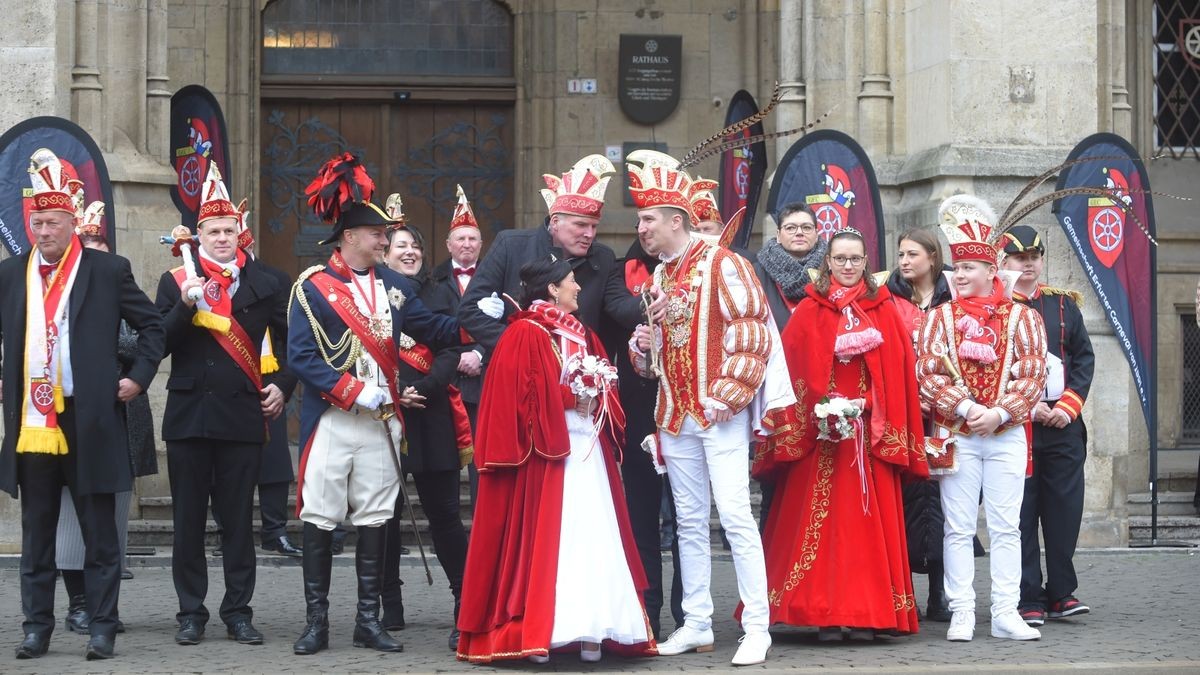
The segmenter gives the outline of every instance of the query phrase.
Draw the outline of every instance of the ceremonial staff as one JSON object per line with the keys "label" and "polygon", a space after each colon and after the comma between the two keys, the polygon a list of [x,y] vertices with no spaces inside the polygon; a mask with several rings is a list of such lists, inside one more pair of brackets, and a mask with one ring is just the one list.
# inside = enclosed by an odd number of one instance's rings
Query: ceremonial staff
{"label": "ceremonial staff", "polygon": [[[190,230],[185,225],[178,225],[172,230],[171,235],[160,237],[160,243],[171,247],[173,255],[182,258],[187,279],[197,278],[195,259],[195,240]],[[187,290],[187,298],[195,302],[201,299],[203,292],[200,287],[193,287]]]}
{"label": "ceremonial staff", "polygon": [[413,509],[405,484],[404,474],[390,428],[389,420],[396,415],[394,405],[386,404],[380,408],[378,417],[385,430],[390,455],[397,472],[400,491],[405,504],[429,585],[433,586],[433,578],[429,567]]}

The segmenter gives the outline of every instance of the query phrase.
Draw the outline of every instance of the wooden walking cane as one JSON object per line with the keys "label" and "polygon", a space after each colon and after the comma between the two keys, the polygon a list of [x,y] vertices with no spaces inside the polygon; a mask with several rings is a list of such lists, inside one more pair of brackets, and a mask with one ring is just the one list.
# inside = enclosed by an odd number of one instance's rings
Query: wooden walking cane
{"label": "wooden walking cane", "polygon": [[389,420],[396,415],[394,404],[387,404],[381,408],[377,416],[384,428],[390,455],[392,459],[397,473],[400,491],[405,503],[420,555],[426,573],[428,585],[433,586],[433,579],[427,559],[410,499],[406,488],[404,474],[390,430]]}

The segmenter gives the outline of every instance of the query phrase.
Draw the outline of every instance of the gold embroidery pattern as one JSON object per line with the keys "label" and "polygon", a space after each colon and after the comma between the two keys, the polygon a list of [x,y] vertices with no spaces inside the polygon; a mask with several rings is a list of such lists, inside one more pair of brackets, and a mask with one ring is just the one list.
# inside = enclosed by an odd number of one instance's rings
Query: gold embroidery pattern
{"label": "gold embroidery pattern", "polygon": [[893,586],[892,593],[894,606],[894,610],[898,612],[903,611],[910,611],[915,609],[915,595],[906,593],[898,593]]}
{"label": "gold embroidery pattern", "polygon": [[[829,514],[831,485],[831,478],[833,471],[833,446],[826,442],[820,442],[816,479],[811,500],[809,519],[804,531],[799,560],[795,562],[784,583],[783,590],[787,592],[793,591],[805,577],[816,561],[821,537],[821,530]],[[768,599],[772,605],[779,606],[783,594],[776,589],[770,589]]]}

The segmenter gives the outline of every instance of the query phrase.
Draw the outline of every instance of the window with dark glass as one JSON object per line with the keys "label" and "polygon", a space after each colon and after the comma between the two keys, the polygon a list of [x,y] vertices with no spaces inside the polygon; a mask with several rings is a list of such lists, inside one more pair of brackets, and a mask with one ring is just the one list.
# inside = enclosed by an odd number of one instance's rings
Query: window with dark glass
{"label": "window with dark glass", "polygon": [[273,0],[263,14],[263,73],[269,75],[320,75],[509,77],[513,75],[512,40],[512,17],[502,5],[494,0]]}
{"label": "window with dark glass", "polygon": [[1154,82],[1155,146],[1165,153],[1177,158],[1189,155],[1200,159],[1200,4],[1194,0],[1158,0],[1154,5],[1153,20],[1154,42]]}

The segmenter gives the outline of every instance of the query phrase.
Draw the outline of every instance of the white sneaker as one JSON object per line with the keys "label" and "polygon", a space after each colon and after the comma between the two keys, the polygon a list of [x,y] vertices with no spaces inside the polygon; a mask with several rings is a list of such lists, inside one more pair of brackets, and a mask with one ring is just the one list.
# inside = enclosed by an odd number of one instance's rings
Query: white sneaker
{"label": "white sneaker", "polygon": [[947,632],[946,639],[950,641],[971,641],[973,638],[976,620],[975,613],[971,611],[955,611],[952,615],[951,624]]}
{"label": "white sneaker", "polygon": [[581,662],[599,662],[602,657],[602,646],[597,643],[585,643],[587,642],[581,644],[580,655]]}
{"label": "white sneaker", "polygon": [[765,661],[772,645],[772,639],[767,631],[745,633],[739,640],[740,645],[731,662],[735,666],[742,666],[759,664]]}
{"label": "white sneaker", "polygon": [[698,653],[712,652],[714,648],[714,636],[711,628],[702,631],[685,625],[673,632],[669,638],[658,645],[658,654],[665,656],[672,656],[694,651]]}
{"label": "white sneaker", "polygon": [[1019,640],[1039,640],[1041,635],[1039,630],[1026,624],[1016,610],[1012,610],[992,618],[991,626],[991,635],[996,638]]}

